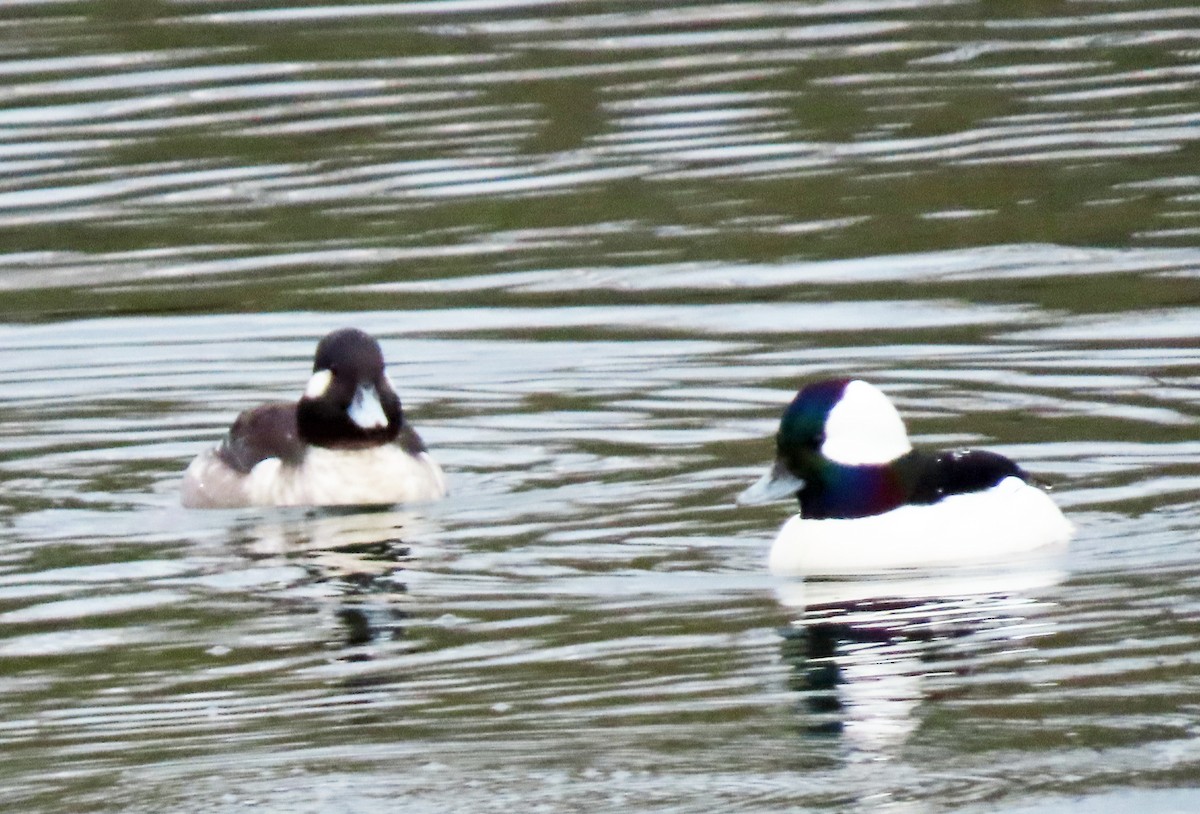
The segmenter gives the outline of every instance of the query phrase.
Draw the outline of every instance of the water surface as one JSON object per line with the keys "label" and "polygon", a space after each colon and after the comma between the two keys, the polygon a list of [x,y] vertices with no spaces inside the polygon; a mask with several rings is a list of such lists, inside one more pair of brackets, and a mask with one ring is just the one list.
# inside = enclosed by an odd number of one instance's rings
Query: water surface
{"label": "water surface", "polygon": [[[11,4],[0,66],[0,490],[0,802],[19,811],[173,811],[578,810],[1187,811],[1196,807],[1200,750],[1197,363],[1200,200],[1196,10],[1184,4],[893,2],[690,4],[437,2],[291,6],[196,1],[142,7],[83,2]],[[869,377],[893,396],[918,444],[981,444],[1013,456],[1046,481],[1080,531],[1066,558],[989,570],[804,585],[770,578],[764,553],[789,506],[734,508],[733,497],[767,465],[777,414],[803,380],[833,374]],[[185,511],[178,506],[179,473],[245,406],[298,393],[320,335],[353,324],[379,335],[408,414],[449,474],[454,494],[441,504],[388,510]]]}

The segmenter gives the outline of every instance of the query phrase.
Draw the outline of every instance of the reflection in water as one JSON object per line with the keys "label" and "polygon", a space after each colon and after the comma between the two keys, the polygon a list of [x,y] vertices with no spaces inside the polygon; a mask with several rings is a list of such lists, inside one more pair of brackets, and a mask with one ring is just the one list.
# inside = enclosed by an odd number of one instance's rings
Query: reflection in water
{"label": "reflection in water", "polygon": [[1048,606],[1026,594],[1061,581],[1064,572],[1051,568],[986,575],[967,571],[860,581],[789,582],[777,591],[781,604],[801,614],[783,632],[782,652],[793,673],[791,687],[802,694],[810,732],[840,732],[852,753],[867,758],[894,757],[921,725],[921,707],[930,695],[929,677],[936,674],[970,672],[974,661],[981,653],[1012,646],[1015,642],[1051,632],[1047,624],[1030,620]]}
{"label": "reflection in water", "polygon": [[[254,560],[284,560],[299,564],[306,577],[301,581],[312,588],[323,586],[311,596],[314,602],[332,597],[337,606],[334,616],[342,625],[345,644],[353,648],[403,639],[408,613],[403,606],[407,589],[402,573],[412,558],[412,546],[405,540],[428,535],[434,526],[417,513],[398,510],[364,511],[359,509],[321,508],[297,513],[281,512],[268,519],[234,528],[232,535],[245,555]],[[348,660],[370,660],[370,652],[357,648],[343,657]]]}

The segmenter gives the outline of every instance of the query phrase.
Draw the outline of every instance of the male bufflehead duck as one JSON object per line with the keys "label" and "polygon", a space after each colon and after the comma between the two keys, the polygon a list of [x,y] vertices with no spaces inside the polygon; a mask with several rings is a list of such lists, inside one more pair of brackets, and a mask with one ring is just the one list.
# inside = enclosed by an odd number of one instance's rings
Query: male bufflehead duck
{"label": "male bufflehead duck", "polygon": [[377,340],[357,329],[342,329],[326,335],[317,346],[312,375],[299,402],[266,404],[240,413],[221,444],[198,455],[185,472],[182,487],[182,505],[194,508],[219,508],[249,506],[341,505],[386,504],[434,500],[446,495],[443,471],[430,456],[419,436],[404,420],[400,401],[385,373],[383,356]]}
{"label": "male bufflehead duck", "polygon": [[1021,467],[1002,455],[982,450],[922,451],[912,449],[901,417],[882,391],[862,380],[837,379],[814,382],[802,388],[782,416],[776,440],[777,458],[771,471],[737,498],[743,504],[796,497],[801,511],[783,525],[770,551],[769,566],[774,573],[836,576],[876,572],[900,568],[923,568],[987,562],[1066,544],[1074,529],[1058,508]]}

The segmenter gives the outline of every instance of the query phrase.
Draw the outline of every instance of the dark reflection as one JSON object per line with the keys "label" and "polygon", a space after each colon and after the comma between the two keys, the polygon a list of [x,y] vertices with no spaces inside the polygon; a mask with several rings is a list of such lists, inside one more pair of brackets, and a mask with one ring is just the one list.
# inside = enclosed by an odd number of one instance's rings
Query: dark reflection
{"label": "dark reflection", "polygon": [[782,632],[781,653],[792,672],[788,686],[802,696],[798,706],[806,733],[840,735],[852,751],[876,757],[892,755],[922,725],[924,707],[937,698],[930,677],[960,675],[984,668],[988,655],[1011,647],[1014,642],[1050,632],[1048,622],[1035,618],[1049,606],[1035,597],[1037,590],[1061,581],[1062,571],[1050,567],[1004,574],[941,574],[899,579],[790,583],[779,590],[780,601],[800,614]]}
{"label": "dark reflection", "polygon": [[[407,592],[407,585],[399,581],[401,572],[411,555],[411,549],[398,538],[390,538],[372,542],[354,543],[332,549],[329,553],[340,558],[343,567],[339,573],[326,574],[319,563],[308,563],[305,568],[319,581],[328,581],[345,599],[335,615],[346,627],[346,644],[355,647],[403,638],[409,614],[394,604],[394,598]],[[370,653],[359,651],[345,654],[347,660],[369,660]],[[361,563],[361,570],[355,570],[346,564]]]}
{"label": "dark reflection", "polygon": [[329,644],[345,649],[337,658],[349,661],[370,660],[374,655],[367,645],[379,645],[402,640],[411,614],[401,605],[406,601],[407,587],[402,574],[413,558],[412,548],[405,538],[421,533],[425,524],[417,515],[404,511],[340,509],[307,510],[298,514],[283,512],[271,519],[240,527],[236,533],[244,555],[259,562],[282,561],[299,567],[305,576],[287,586],[288,593],[302,595],[301,605],[308,609],[326,602],[337,603],[331,617],[341,624],[338,630],[330,632]]}

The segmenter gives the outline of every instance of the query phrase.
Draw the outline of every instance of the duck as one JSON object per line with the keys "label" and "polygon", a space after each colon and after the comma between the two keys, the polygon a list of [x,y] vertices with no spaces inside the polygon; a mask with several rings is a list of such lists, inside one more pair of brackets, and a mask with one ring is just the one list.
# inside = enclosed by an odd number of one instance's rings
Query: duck
{"label": "duck", "polygon": [[899,412],[879,388],[861,379],[835,378],[811,382],[802,387],[782,415],[776,439],[776,459],[768,472],[736,498],[741,505],[796,498],[800,510],[780,528],[770,550],[767,567],[775,574],[839,578],[891,572],[897,569],[933,569],[968,564],[982,565],[1063,548],[1075,532],[1072,524],[1049,496],[1042,484],[1011,459],[992,451],[974,449],[914,450]]}
{"label": "duck", "polygon": [[387,374],[380,344],[370,335],[353,327],[327,333],[316,346],[312,374],[298,401],[265,404],[241,412],[219,444],[200,453],[184,471],[180,501],[187,508],[227,508],[280,506],[375,505],[433,501],[447,494],[445,475],[404,415],[399,398]]}

